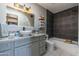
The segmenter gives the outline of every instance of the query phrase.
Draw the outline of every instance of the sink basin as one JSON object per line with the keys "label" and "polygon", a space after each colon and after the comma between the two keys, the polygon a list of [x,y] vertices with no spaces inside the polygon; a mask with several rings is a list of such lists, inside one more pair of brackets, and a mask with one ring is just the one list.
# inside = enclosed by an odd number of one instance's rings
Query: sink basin
{"label": "sink basin", "polygon": [[30,35],[32,31],[20,31],[20,34],[24,37],[29,36]]}
{"label": "sink basin", "polygon": [[37,36],[46,35],[42,33],[37,34],[37,33],[31,35],[33,36]]}

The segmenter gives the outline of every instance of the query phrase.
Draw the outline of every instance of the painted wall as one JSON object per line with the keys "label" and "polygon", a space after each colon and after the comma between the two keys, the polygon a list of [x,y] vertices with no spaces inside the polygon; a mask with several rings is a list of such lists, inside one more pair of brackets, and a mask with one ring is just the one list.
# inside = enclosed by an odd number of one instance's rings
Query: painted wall
{"label": "painted wall", "polygon": [[6,19],[5,16],[6,18],[6,7],[2,4],[0,4],[0,23],[5,23]]}
{"label": "painted wall", "polygon": [[78,46],[79,44],[79,3],[78,5]]}
{"label": "painted wall", "polygon": [[[6,4],[0,4],[0,22],[3,23],[1,22],[5,23],[6,21],[6,14],[9,13],[13,14],[18,15],[18,25],[21,26],[27,25],[25,26],[30,26],[29,20],[28,20],[27,16],[20,12],[6,7]],[[26,4],[28,3],[24,4],[27,6],[31,6],[34,16],[35,20],[34,18],[34,25],[35,29],[38,29],[39,27],[39,19],[38,21],[39,16],[45,16],[46,18],[46,9],[45,9],[42,7],[36,4],[30,3]]]}
{"label": "painted wall", "polygon": [[45,16],[45,20],[46,18],[46,9],[42,7],[37,4],[33,3],[35,4],[31,3],[30,4],[26,4],[26,6],[31,6],[33,13],[35,16],[35,24],[34,25],[36,29],[38,29],[40,25],[39,19],[38,21],[39,16]]}

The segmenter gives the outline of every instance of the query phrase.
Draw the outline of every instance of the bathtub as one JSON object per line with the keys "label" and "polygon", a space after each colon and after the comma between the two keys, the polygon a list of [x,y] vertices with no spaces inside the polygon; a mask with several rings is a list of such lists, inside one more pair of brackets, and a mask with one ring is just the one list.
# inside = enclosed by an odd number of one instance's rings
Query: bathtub
{"label": "bathtub", "polygon": [[53,45],[57,48],[56,51],[57,49],[57,54],[60,56],[78,56],[79,54],[79,46],[75,44],[69,44],[64,42],[64,39],[56,38],[55,37],[50,39],[47,41],[51,41],[49,42],[54,43]]}

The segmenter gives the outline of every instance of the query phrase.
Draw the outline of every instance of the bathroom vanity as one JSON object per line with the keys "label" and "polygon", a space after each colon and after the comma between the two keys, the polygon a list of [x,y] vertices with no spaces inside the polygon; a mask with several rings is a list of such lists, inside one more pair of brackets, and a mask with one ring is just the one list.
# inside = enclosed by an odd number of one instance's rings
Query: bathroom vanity
{"label": "bathroom vanity", "polygon": [[39,35],[34,35],[26,37],[20,37],[8,38],[10,37],[5,38],[1,39],[3,38],[0,38],[0,56],[38,56],[44,54],[46,51],[46,44],[45,39],[46,41],[46,35],[44,34],[37,34]]}

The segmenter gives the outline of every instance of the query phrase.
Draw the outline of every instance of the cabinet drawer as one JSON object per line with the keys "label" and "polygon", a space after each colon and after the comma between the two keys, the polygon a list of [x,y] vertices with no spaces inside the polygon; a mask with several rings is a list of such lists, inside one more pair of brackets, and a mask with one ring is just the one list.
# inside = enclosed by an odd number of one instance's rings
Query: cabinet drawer
{"label": "cabinet drawer", "polygon": [[46,40],[46,36],[44,35],[42,36],[40,36],[40,40]]}
{"label": "cabinet drawer", "polygon": [[31,37],[31,42],[39,41],[40,37],[39,39],[39,35],[38,37]]}
{"label": "cabinet drawer", "polygon": [[40,55],[41,55],[46,52],[45,46],[41,47],[40,48]]}
{"label": "cabinet drawer", "polygon": [[39,40],[38,42],[34,42],[30,44],[30,47],[34,46],[38,46],[39,48]]}
{"label": "cabinet drawer", "polygon": [[41,40],[43,41],[40,41],[40,47],[45,46],[46,43],[45,40]]}
{"label": "cabinet drawer", "polygon": [[7,41],[5,42],[0,42],[0,52],[11,49],[13,48],[13,42],[11,41]]}

